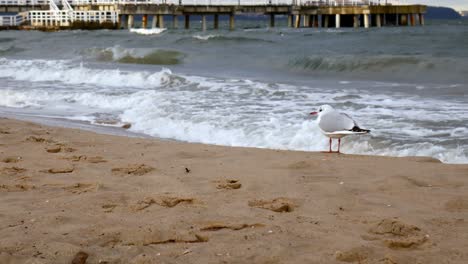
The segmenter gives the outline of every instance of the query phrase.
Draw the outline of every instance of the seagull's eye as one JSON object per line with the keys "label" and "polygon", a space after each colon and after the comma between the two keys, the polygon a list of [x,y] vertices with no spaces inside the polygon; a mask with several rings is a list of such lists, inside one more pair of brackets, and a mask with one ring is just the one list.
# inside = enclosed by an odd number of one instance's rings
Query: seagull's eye
{"label": "seagull's eye", "polygon": [[319,112],[322,112],[322,109],[319,109]]}

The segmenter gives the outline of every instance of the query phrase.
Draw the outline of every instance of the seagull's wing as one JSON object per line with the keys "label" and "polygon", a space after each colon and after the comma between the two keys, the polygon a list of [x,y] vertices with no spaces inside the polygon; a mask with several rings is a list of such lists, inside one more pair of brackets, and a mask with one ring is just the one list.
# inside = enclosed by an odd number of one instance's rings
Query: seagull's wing
{"label": "seagull's wing", "polygon": [[334,111],[329,113],[325,114],[321,117],[319,122],[319,126],[324,132],[328,132],[328,133],[332,132],[341,131],[351,130],[356,126],[356,122],[351,118],[348,115],[340,113],[336,111]]}

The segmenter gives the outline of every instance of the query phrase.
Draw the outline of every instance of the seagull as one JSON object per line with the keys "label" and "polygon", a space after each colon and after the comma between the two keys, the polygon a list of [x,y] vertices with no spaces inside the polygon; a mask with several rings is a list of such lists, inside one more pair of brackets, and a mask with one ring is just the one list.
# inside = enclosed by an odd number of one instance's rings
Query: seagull
{"label": "seagull", "polygon": [[346,136],[351,135],[365,134],[370,133],[370,130],[360,128],[356,122],[348,115],[335,110],[334,108],[329,105],[323,105],[315,112],[311,112],[310,115],[318,115],[318,125],[321,131],[325,136],[329,137],[329,153],[332,153],[332,138],[338,138],[338,149],[335,153],[340,153],[341,138]]}

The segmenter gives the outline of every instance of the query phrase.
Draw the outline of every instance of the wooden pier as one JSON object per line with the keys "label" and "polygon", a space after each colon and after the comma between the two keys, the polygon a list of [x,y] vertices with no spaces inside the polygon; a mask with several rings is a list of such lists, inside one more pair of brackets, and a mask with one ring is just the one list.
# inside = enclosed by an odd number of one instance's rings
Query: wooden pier
{"label": "wooden pier", "polygon": [[[347,3],[351,1],[326,1],[335,3],[331,5],[316,1],[315,5],[309,2],[305,4],[294,1],[281,3],[269,1],[262,4],[251,4],[256,2],[254,1],[244,4],[231,5],[227,4],[210,4],[206,5],[200,4],[181,4],[182,0],[172,3],[167,1],[159,2],[148,1],[144,2],[116,1],[75,0],[69,2],[62,0],[56,4],[59,9],[63,6],[69,6],[73,12],[112,12],[112,16],[117,18],[110,22],[119,24],[118,28],[135,28],[135,16],[141,17],[141,24],[139,23],[142,28],[164,28],[168,26],[175,28],[179,27],[178,22],[181,17],[184,21],[184,29],[190,29],[190,16],[201,16],[201,30],[214,29],[219,29],[219,22],[220,16],[228,16],[228,29],[235,30],[235,19],[237,15],[255,14],[269,16],[269,26],[273,28],[277,25],[276,21],[278,16],[286,17],[288,26],[293,28],[306,27],[340,28],[345,27],[364,28],[390,26],[409,26],[424,25],[424,15],[427,6],[421,5],[407,5],[375,4],[369,1],[354,1],[362,4],[346,4],[340,5],[340,3]],[[6,6],[2,5],[0,0],[0,12],[11,12],[15,11],[38,12],[48,10],[49,5],[30,6],[26,5],[12,5]],[[212,16],[212,27],[207,26],[207,16]],[[36,16],[35,25],[42,25]],[[44,26],[50,25],[51,15],[46,24],[44,21]]]}
{"label": "wooden pier", "polygon": [[409,26],[424,25],[424,15],[427,6],[419,5],[391,6],[378,5],[372,6],[277,6],[182,6],[160,5],[125,5],[117,7],[120,11],[119,20],[121,27],[134,27],[134,16],[139,15],[143,16],[143,20],[142,27],[147,27],[147,17],[153,17],[152,27],[156,27],[165,28],[164,17],[172,17],[172,27],[177,29],[178,25],[179,16],[183,17],[185,21],[185,28],[190,29],[190,16],[201,16],[201,27],[203,31],[208,28],[206,16],[213,16],[213,29],[219,29],[219,17],[222,15],[229,16],[229,29],[235,29],[235,15],[252,14],[265,15],[269,16],[269,27],[275,27],[275,21],[277,16],[287,16],[288,20],[288,26],[296,28],[303,27],[321,27],[328,28],[332,27],[336,28],[345,27],[362,27],[367,28],[371,27],[394,26]]}

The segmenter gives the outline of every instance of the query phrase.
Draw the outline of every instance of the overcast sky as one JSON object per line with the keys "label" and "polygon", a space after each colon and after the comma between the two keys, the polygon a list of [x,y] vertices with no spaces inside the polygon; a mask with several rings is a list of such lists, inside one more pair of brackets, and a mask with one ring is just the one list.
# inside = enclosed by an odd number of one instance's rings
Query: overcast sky
{"label": "overcast sky", "polygon": [[454,8],[457,10],[468,10],[468,0],[406,0],[407,3],[417,3],[435,6],[446,6]]}

